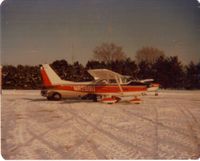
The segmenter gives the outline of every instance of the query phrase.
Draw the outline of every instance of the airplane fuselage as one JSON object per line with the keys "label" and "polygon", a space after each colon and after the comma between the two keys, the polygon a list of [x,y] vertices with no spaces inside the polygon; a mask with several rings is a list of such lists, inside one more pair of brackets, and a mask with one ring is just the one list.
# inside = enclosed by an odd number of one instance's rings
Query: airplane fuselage
{"label": "airplane fuselage", "polygon": [[114,96],[120,97],[127,96],[135,96],[139,95],[147,90],[146,86],[136,86],[122,85],[121,87],[123,91],[122,93],[118,85],[108,85],[98,86],[90,84],[91,85],[75,84],[69,84],[67,85],[57,85],[47,88],[43,95],[47,97],[52,95],[57,92],[57,93],[61,94],[62,98],[71,98],[82,97],[89,94],[93,94],[101,96],[109,95]]}

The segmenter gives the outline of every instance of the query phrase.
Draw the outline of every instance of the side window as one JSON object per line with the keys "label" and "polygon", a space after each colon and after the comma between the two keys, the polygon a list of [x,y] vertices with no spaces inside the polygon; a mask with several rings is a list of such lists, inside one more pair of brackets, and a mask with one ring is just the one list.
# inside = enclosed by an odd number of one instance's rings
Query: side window
{"label": "side window", "polygon": [[116,84],[117,83],[115,79],[110,79],[109,82],[111,84]]}
{"label": "side window", "polygon": [[107,80],[100,80],[96,82],[96,85],[100,86],[107,85],[108,84]]}

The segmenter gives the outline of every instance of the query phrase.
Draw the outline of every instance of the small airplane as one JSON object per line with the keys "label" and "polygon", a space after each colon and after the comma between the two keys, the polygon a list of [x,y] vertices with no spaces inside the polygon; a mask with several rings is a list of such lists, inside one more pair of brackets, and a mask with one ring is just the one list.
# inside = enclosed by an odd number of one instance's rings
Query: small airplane
{"label": "small airplane", "polygon": [[63,98],[90,98],[95,101],[99,101],[105,103],[111,104],[115,103],[119,101],[124,97],[134,97],[128,102],[135,103],[139,104],[142,100],[137,97],[148,90],[146,84],[134,85],[132,81],[128,79],[128,76],[124,76],[120,74],[107,69],[96,69],[88,70],[88,72],[94,79],[94,81],[84,82],[77,82],[62,80],[48,64],[42,65],[40,70],[43,82],[44,89],[41,90],[41,95],[45,97],[49,100],[60,100]]}

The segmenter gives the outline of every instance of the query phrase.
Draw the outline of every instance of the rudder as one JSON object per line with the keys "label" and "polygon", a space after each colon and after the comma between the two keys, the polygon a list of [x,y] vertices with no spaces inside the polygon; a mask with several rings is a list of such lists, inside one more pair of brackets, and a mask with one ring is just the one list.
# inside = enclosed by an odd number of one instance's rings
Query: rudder
{"label": "rudder", "polygon": [[41,73],[43,81],[44,86],[46,87],[50,86],[55,85],[66,83],[67,83],[67,81],[61,80],[61,79],[49,65],[50,64],[46,64],[42,65],[42,66],[40,70],[41,70]]}

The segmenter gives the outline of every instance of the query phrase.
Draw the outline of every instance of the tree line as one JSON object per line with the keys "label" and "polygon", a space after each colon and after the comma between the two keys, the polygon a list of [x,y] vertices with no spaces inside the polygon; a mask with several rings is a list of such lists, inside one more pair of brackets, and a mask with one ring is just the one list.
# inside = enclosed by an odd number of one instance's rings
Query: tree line
{"label": "tree line", "polygon": [[[179,89],[200,89],[200,62],[195,64],[196,63],[191,62],[187,65],[183,65],[177,56],[165,56],[164,52],[156,48],[150,47],[144,47],[136,52],[136,56],[135,60],[128,58],[121,47],[114,44],[113,43],[109,44],[104,43],[100,46],[94,49],[94,59],[87,62],[85,66],[84,66],[77,61],[71,64],[66,60],[57,60],[51,63],[51,66],[62,79],[74,81],[90,81],[94,79],[87,73],[87,69],[109,69],[124,75],[128,75],[133,77],[133,79],[142,79],[153,78],[156,82],[160,83],[162,88]],[[2,65],[2,89],[38,89],[42,88],[42,79],[40,73],[40,65],[34,66],[20,65],[16,66],[8,65]]]}

